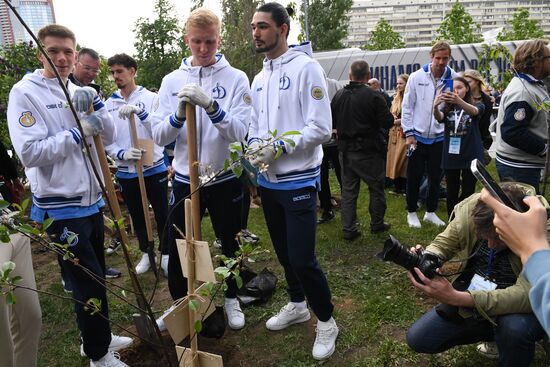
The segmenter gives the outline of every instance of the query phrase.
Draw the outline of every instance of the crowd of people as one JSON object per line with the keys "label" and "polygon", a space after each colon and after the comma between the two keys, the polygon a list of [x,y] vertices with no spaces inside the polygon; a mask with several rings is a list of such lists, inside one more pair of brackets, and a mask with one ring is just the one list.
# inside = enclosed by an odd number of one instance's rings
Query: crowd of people
{"label": "crowd of people", "polygon": [[[115,352],[132,344],[132,339],[111,333],[105,283],[90,280],[89,271],[102,280],[121,275],[116,269],[106,268],[104,251],[104,202],[92,165],[98,166],[98,156],[106,153],[116,162],[116,176],[136,232],[141,256],[134,270],[139,275],[156,266],[155,250],[147,233],[137,170],[137,162],[143,165],[146,197],[154,212],[160,251],[159,267],[167,278],[173,301],[188,295],[176,242],[185,228],[182,200],[191,193],[186,107],[195,106],[199,169],[219,171],[230,157],[230,142],[244,142],[251,165],[258,170],[258,190],[269,235],[284,272],[289,302],[265,322],[266,328],[275,332],[311,319],[310,308],[316,317],[316,337],[311,350],[314,360],[327,360],[335,351],[340,330],[333,316],[334,309],[329,283],[316,257],[316,226],[336,219],[329,185],[329,167],[334,167],[341,188],[341,227],[344,240],[353,241],[361,237],[361,218],[356,215],[361,180],[368,184],[370,233],[388,232],[392,224],[385,221],[387,183],[393,183],[395,194],[405,194],[403,217],[411,229],[422,228],[417,212],[425,199],[424,222],[446,228],[424,249],[414,247],[409,251],[436,255],[443,262],[457,256],[466,256],[456,276],[427,278],[417,267],[409,276],[412,285],[440,303],[416,321],[407,332],[407,344],[418,353],[438,353],[460,344],[496,342],[499,366],[528,366],[533,359],[535,343],[549,331],[549,315],[543,301],[549,298],[545,265],[548,257],[545,206],[549,206],[537,193],[547,152],[548,111],[537,107],[550,98],[542,80],[550,75],[550,49],[546,40],[526,41],[515,51],[513,66],[516,74],[503,94],[495,123],[496,165],[503,189],[516,204],[530,210],[521,214],[502,205],[486,192],[475,194],[476,180],[469,168],[473,158],[487,164],[494,101],[485,91],[484,77],[473,69],[456,74],[448,65],[452,50],[447,42],[436,42],[430,52],[431,61],[410,75],[399,75],[393,98],[372,77],[366,60],[353,61],[349,72],[349,82],[343,87],[328,78],[312,56],[311,43],[287,44],[292,12],[278,3],[261,4],[250,21],[255,52],[265,56],[262,69],[250,84],[246,74],[231,65],[224,55],[217,53],[221,40],[219,18],[204,7],[190,13],[185,28],[185,41],[192,55],[183,59],[179,68],[164,77],[157,94],[135,83],[138,64],[127,54],[116,54],[106,61],[118,90],[106,97],[93,82],[99,71],[99,55],[93,49],[81,49],[77,54],[75,33],[61,25],[48,25],[37,34],[53,63],[53,68],[41,54],[43,68],[27,75],[11,89],[7,115],[13,148],[24,166],[32,194],[31,219],[42,224],[47,218],[55,218],[47,232],[56,242],[67,242],[79,265],[59,255],[62,280],[75,299],[76,320],[82,339],[81,354],[90,358],[90,366],[126,366]],[[239,248],[239,232],[252,242],[259,239],[246,229],[251,189],[229,170],[200,188],[200,218],[208,211],[222,254],[232,258]],[[9,355],[10,366],[35,366],[40,323],[12,321],[22,317],[18,310],[11,320],[20,330],[1,326],[2,340],[10,340],[4,355]],[[229,327],[237,331],[245,327],[246,319],[237,298],[237,281],[229,277],[223,304]],[[17,267],[29,269],[30,254],[18,250],[28,245],[14,238],[12,247]],[[56,68],[80,116],[80,129],[66,104],[63,88],[56,79]],[[447,219],[436,214],[443,185],[446,188]],[[34,320],[41,320],[37,297],[20,299],[31,308]],[[98,313],[90,313],[84,305],[91,298],[98,299],[102,305]],[[97,151],[92,138],[99,136],[107,152]],[[299,132],[274,141],[272,132]],[[7,320],[10,311],[0,303],[0,318]],[[90,159],[81,148],[86,143],[91,151]],[[166,146],[173,154],[171,160],[165,156]],[[172,192],[168,195],[169,176],[172,177]],[[30,262],[30,272],[21,273],[34,279]],[[163,330],[163,317],[156,321]]]}

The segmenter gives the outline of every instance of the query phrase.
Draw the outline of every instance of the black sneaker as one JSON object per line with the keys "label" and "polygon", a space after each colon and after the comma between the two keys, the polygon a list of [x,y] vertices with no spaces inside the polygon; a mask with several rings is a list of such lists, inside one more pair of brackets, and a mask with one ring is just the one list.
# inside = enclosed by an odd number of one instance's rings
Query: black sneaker
{"label": "black sneaker", "polygon": [[117,251],[121,246],[122,244],[117,238],[113,238],[110,243],[108,247],[105,252],[106,252],[107,255],[110,255]]}
{"label": "black sneaker", "polygon": [[379,226],[371,228],[371,233],[375,234],[384,232],[390,229],[392,224],[385,222],[380,226]]}
{"label": "black sneaker", "polygon": [[108,279],[118,278],[122,275],[120,271],[114,268],[109,267],[106,269],[105,276]]}
{"label": "black sneaker", "polygon": [[323,211],[323,212],[321,216],[322,217],[317,220],[317,224],[322,224],[330,221],[334,219],[335,217],[335,215],[333,211],[331,210],[326,210],[328,211]]}

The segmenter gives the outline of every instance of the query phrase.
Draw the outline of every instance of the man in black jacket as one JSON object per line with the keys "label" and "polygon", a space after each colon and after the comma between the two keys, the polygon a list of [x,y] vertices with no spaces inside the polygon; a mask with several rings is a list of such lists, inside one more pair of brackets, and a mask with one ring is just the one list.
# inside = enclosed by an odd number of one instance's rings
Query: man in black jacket
{"label": "man in black jacket", "polygon": [[351,82],[337,93],[331,103],[333,127],[337,132],[342,172],[342,194],[341,209],[343,232],[344,239],[350,241],[360,236],[359,224],[357,220],[356,209],[361,180],[365,181],[368,185],[370,197],[369,210],[371,218],[370,228],[372,233],[378,233],[390,229],[390,224],[384,221],[386,202],[384,190],[385,166],[385,142],[381,129],[389,129],[392,125],[394,120],[383,96],[365,85],[370,76],[368,63],[361,60],[352,63],[349,76]]}

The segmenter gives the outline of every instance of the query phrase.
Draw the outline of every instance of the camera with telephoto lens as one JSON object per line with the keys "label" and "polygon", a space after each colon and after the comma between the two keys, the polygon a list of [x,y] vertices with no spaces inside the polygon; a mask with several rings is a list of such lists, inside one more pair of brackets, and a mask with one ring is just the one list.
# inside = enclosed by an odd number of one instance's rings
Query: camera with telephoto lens
{"label": "camera with telephoto lens", "polygon": [[440,268],[443,264],[443,262],[440,258],[433,254],[419,249],[413,252],[403,246],[394,236],[390,235],[390,238],[385,241],[383,250],[375,256],[384,261],[391,261],[409,270],[416,280],[419,283],[423,284],[414,270],[415,267],[419,269],[427,278],[431,279],[437,275],[436,269]]}

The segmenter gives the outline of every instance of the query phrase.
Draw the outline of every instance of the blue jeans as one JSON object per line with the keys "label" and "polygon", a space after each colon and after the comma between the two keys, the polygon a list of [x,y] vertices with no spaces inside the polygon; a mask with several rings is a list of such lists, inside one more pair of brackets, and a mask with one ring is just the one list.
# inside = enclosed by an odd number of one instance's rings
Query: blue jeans
{"label": "blue jeans", "polygon": [[458,322],[447,321],[438,315],[436,311],[432,309],[415,322],[407,333],[406,337],[409,347],[420,353],[434,354],[443,352],[455,346],[471,344],[483,341],[495,341],[499,351],[498,367],[527,367],[533,362],[536,341],[544,337],[544,331],[534,314],[510,314],[498,316],[496,320],[497,326],[493,326],[490,322],[482,318],[471,317]]}
{"label": "blue jeans", "polygon": [[537,195],[539,192],[539,187],[541,176],[541,169],[533,168],[518,168],[509,166],[501,163],[497,160],[496,163],[496,167],[499,177],[500,181],[508,181],[512,180],[516,182],[526,183],[532,186],[536,189]]}

